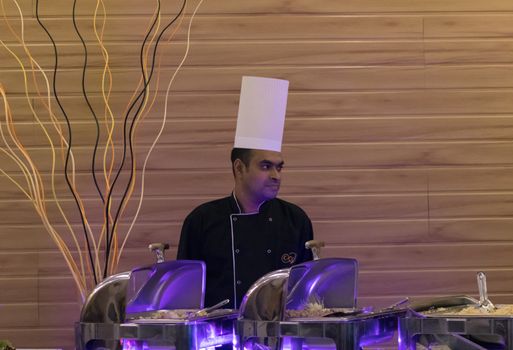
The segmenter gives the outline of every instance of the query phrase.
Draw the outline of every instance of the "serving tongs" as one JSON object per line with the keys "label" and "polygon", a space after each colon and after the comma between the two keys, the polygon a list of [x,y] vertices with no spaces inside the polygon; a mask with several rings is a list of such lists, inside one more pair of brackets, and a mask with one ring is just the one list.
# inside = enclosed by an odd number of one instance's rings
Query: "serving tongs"
{"label": "serving tongs", "polygon": [[482,272],[478,272],[477,275],[477,280],[479,292],[479,298],[478,307],[482,310],[489,313],[494,311],[498,308],[488,299],[487,288],[486,275]]}
{"label": "serving tongs", "polygon": [[[214,317],[229,315],[234,313],[234,309],[220,309],[225,305],[229,303],[229,299],[226,299],[212,306],[197,310],[160,310],[132,313],[128,318],[129,320],[139,322],[178,322],[197,321],[207,319]],[[167,318],[161,314],[169,311],[175,311],[177,315]]]}
{"label": "serving tongs", "polygon": [[410,305],[410,310],[418,316],[440,317],[441,316],[464,316],[471,317],[478,316],[473,313],[467,315],[461,312],[473,309],[477,310],[482,314],[488,314],[498,309],[489,299],[488,300],[486,277],[483,272],[477,272],[477,280],[479,292],[479,300],[468,296],[458,296],[446,297],[417,302]]}
{"label": "serving tongs", "polygon": [[204,317],[216,310],[219,309],[230,302],[230,300],[229,299],[225,299],[220,302],[212,306],[205,308],[199,310],[193,313],[188,317],[192,318],[199,317]]}
{"label": "serving tongs", "polygon": [[[479,289],[479,300],[465,295],[446,297],[429,300],[426,302],[416,302],[411,305],[410,310],[414,312],[420,317],[419,313],[425,316],[430,316],[434,317],[441,316],[462,316],[465,309],[474,308],[483,314],[490,313],[496,310],[498,308],[488,299],[488,295],[486,283],[486,275],[482,272],[477,272],[477,285]],[[471,316],[477,316],[474,314],[468,314]]]}

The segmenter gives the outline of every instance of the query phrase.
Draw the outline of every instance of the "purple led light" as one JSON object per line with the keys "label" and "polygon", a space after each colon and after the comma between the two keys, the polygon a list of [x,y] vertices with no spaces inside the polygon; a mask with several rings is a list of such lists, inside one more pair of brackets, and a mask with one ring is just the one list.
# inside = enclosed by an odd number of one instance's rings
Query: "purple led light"
{"label": "purple led light", "polygon": [[208,339],[204,339],[200,342],[200,346],[199,349],[205,349],[212,348],[220,346],[231,343],[233,338],[231,334],[225,334],[227,335],[222,335],[212,338]]}
{"label": "purple led light", "polygon": [[243,350],[313,350],[336,350],[336,346],[334,340],[330,338],[320,338],[316,337],[308,338],[284,336],[280,338],[278,347],[274,347],[274,345],[265,344],[261,342],[256,338],[250,338],[245,342]]}
{"label": "purple led light", "polygon": [[[187,335],[191,341],[191,350],[212,350],[219,346],[233,344],[233,350],[238,349],[236,344],[237,344],[236,336],[233,331],[233,328],[228,328],[218,327],[214,324],[196,323],[194,322],[189,325],[192,332]],[[175,349],[175,344],[170,341],[161,340],[157,341],[147,340],[121,339],[122,350],[168,350]]]}
{"label": "purple led light", "polygon": [[135,341],[130,340],[126,340],[122,339],[124,340],[120,340],[122,347],[123,350],[134,350],[136,345],[135,342]]}
{"label": "purple led light", "polygon": [[203,339],[199,339],[199,348],[202,349],[215,347],[227,344],[233,344],[235,337],[234,331],[228,332],[221,327],[217,327],[213,324],[208,324],[206,328],[206,335]]}
{"label": "purple led light", "polygon": [[237,336],[233,331],[232,336],[232,349],[235,350],[239,350],[238,342],[238,338]]}
{"label": "purple led light", "polygon": [[291,338],[289,337],[284,337],[282,343],[282,350],[292,350],[292,345]]}

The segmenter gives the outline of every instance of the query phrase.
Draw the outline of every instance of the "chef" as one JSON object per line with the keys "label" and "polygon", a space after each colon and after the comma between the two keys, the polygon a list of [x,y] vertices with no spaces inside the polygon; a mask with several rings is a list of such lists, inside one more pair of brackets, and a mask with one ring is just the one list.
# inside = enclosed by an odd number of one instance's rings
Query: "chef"
{"label": "chef", "polygon": [[210,306],[229,298],[231,302],[225,307],[238,308],[244,295],[252,284],[266,273],[313,259],[311,252],[305,248],[305,242],[314,238],[311,221],[303,210],[292,203],[276,198],[280,187],[282,170],[284,165],[281,149],[289,82],[285,80],[257,77],[243,77],[242,82],[234,147],[231,153],[232,169],[234,177],[234,189],[229,196],[202,204],[193,210],[186,218],[183,224],[178,250],[177,259],[188,259],[205,261],[207,267],[205,305]]}

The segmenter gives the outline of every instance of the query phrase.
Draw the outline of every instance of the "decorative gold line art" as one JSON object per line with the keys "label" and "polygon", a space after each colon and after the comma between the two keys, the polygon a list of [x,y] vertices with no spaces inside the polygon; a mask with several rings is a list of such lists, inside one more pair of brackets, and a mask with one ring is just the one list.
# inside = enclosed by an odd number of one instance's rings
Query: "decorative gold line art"
{"label": "decorative gold line art", "polygon": [[120,249],[119,257],[120,256],[138,217],[143,202],[144,194],[145,174],[147,163],[151,154],[164,130],[167,117],[167,112],[168,100],[170,93],[172,85],[180,69],[184,63],[188,55],[190,46],[190,36],[192,24],[194,18],[199,8],[204,0],[200,0],[197,5],[189,21],[187,33],[186,50],[182,59],[180,63],[173,74],[169,82],[166,90],[164,106],[164,114],[159,131],[152,144],[147,154],[142,168],[141,183],[141,193],[136,212],[128,230],[125,238]]}
{"label": "decorative gold line art", "polygon": [[[31,110],[38,124],[44,133],[51,147],[52,159],[52,168],[51,172],[52,186],[52,194],[59,211],[64,219],[67,226],[70,231],[79,254],[80,266],[82,273],[82,279],[85,279],[84,265],[80,248],[74,232],[66,217],[60,204],[55,189],[55,149],[51,138],[46,128],[40,119],[34,108],[29,96],[28,81],[25,68],[19,57],[11,50],[6,46],[4,42],[0,40],[1,43],[7,50],[17,61],[23,73],[24,79],[25,94]],[[25,39],[24,22],[22,13],[19,5],[16,0],[13,0],[20,16],[21,33],[21,37],[16,34],[11,26],[8,24],[11,32],[13,32],[18,41],[22,44],[24,50],[30,60],[33,76],[35,75],[34,70],[34,65],[36,65],[38,70],[42,73],[48,88],[48,80],[43,70],[35,60],[31,54],[26,44]],[[44,210],[45,201],[43,190],[42,197],[42,205]],[[1,3],[5,19],[5,9],[3,0],[1,2]],[[37,175],[42,187],[42,181],[38,172]],[[7,124],[14,132],[14,126]],[[18,143],[17,147],[21,147]]]}
{"label": "decorative gold line art", "polygon": [[[0,0],[4,21],[9,31],[0,34],[0,49],[4,49],[16,63],[24,90],[22,102],[27,106],[44,141],[45,158],[34,156],[32,147],[28,147],[25,141],[27,136],[18,128],[16,119],[17,111],[11,109],[9,87],[0,83],[0,95],[3,106],[0,118],[0,153],[16,165],[15,170],[8,170],[2,165],[0,171],[31,204],[48,234],[60,252],[72,276],[82,301],[86,299],[91,290],[108,275],[116,273],[122,253],[138,219],[144,198],[146,168],[150,157],[165,128],[171,88],[189,53],[192,24],[196,14],[204,0],[199,0],[194,8],[188,23],[186,46],[182,58],[170,75],[165,95],[164,111],[150,147],[142,154],[144,161],[141,166],[137,166],[138,131],[150,114],[157,101],[162,72],[161,68],[163,48],[158,47],[160,41],[171,41],[182,24],[187,11],[187,0],[183,0],[181,7],[169,20],[163,18],[161,11],[161,0],[154,0],[155,8],[150,18],[140,53],[140,76],[122,115],[118,115],[111,106],[111,97],[114,90],[114,78],[108,48],[104,41],[105,33],[109,24],[107,9],[103,0],[96,0],[91,16],[93,33],[90,38],[83,36],[80,27],[84,20],[76,21],[75,13],[78,0],[74,0],[72,18],[77,37],[82,41],[84,58],[82,70],[82,94],[79,98],[88,102],[88,92],[91,87],[84,82],[92,76],[85,74],[88,68],[87,54],[89,47],[98,49],[102,59],[96,76],[99,81],[100,103],[89,104],[91,114],[95,118],[97,137],[89,169],[82,168],[73,149],[73,120],[69,117],[75,115],[74,106],[64,106],[60,104],[56,81],[60,71],[67,67],[58,61],[60,55],[56,41],[39,16],[39,0],[35,1],[37,21],[53,46],[55,62],[54,67],[42,67],[26,42],[25,17],[17,0],[10,0],[17,11],[15,16],[8,18],[4,0]],[[89,221],[91,205],[84,201],[81,191],[83,184],[77,182],[78,172],[90,174],[94,180],[99,200],[96,208],[102,208],[102,226],[93,228]],[[133,200],[137,200],[137,207],[124,232],[120,232],[118,226]],[[73,219],[81,219],[83,234],[77,234]],[[70,194],[74,196],[75,210],[63,205],[65,201],[69,202]],[[69,189],[64,190],[56,184],[64,176]],[[140,180],[140,193],[134,198],[136,182]],[[41,168],[45,163],[48,168],[49,174],[43,176]],[[123,130],[123,139],[116,139],[116,130]],[[96,177],[96,151],[98,151],[98,173],[102,176]],[[11,34],[15,41],[5,41],[5,34]],[[13,171],[21,173],[22,177],[13,177]],[[121,173],[119,183],[115,189],[116,181]],[[61,111],[54,110],[57,103]],[[47,72],[53,70],[53,77]],[[64,223],[62,228],[55,228]],[[121,159],[121,148],[124,155]],[[94,0],[79,0],[83,2]]]}
{"label": "decorative gold line art", "polygon": [[0,84],[0,92],[5,108],[6,125],[10,138],[22,155],[21,159],[10,146],[1,127],[0,132],[2,139],[7,146],[19,166],[25,169],[24,174],[27,174],[33,187],[33,192],[34,196],[31,200],[37,212],[41,218],[45,227],[53,240],[61,252],[72,274],[74,280],[80,293],[82,298],[86,297],[83,293],[85,290],[84,281],[79,274],[78,268],[67,246],[48,220],[45,203],[44,192],[44,186],[40,174],[31,157],[24,147],[20,142],[13,124],[12,115],[4,88]]}
{"label": "decorative gold line art", "polygon": [[[142,206],[142,200],[144,196],[144,177],[147,160],[149,156],[152,152],[156,141],[154,141],[148,152],[142,170],[141,181],[141,193],[137,211],[127,232],[122,244],[116,260],[112,265],[112,269],[116,270],[123,249],[128,239],[130,233],[137,219],[139,211]],[[136,127],[147,117],[156,100],[158,93],[158,88],[160,80],[160,70],[162,54],[162,50],[160,52],[157,65],[157,75],[155,85],[155,92],[149,106],[142,115],[140,119],[138,119]],[[185,17],[185,10],[180,17],[178,25],[174,29],[168,37],[167,41],[170,42],[180,27]],[[135,181],[132,181],[128,198],[130,198],[135,187]],[[121,210],[125,210],[128,203],[127,201]],[[137,128],[136,128],[133,137],[134,141],[136,137]],[[159,139],[161,133],[160,131],[157,135],[155,140]],[[165,114],[161,123],[165,123],[166,118]],[[138,84],[138,88],[142,83],[142,76]],[[145,57],[146,61],[148,56],[146,53]],[[181,65],[176,69],[179,70]],[[174,80],[174,76],[170,79]],[[135,161],[132,165],[135,166]],[[188,55],[186,51],[185,56]],[[136,170],[134,166],[134,172]]]}
{"label": "decorative gold line art", "polygon": [[[152,15],[157,17],[157,27],[153,34],[149,44],[144,48],[143,59],[143,68],[146,74],[148,74],[148,58],[150,54],[150,48],[157,35],[157,32],[160,27],[160,22],[161,18],[157,7]],[[115,271],[119,262],[120,254],[118,251],[117,226],[113,231],[113,247],[114,251],[113,258],[110,262],[109,266],[109,270],[111,274]],[[135,100],[137,94],[143,83],[143,77],[141,76],[138,82],[137,86],[125,108],[123,115],[127,114],[131,105]],[[127,200],[122,205],[120,209],[120,215],[122,215],[132,194],[135,183],[135,176],[133,181],[129,184],[129,191],[127,195]],[[157,69],[157,81],[153,100],[155,100],[158,94],[158,83],[160,76],[160,69]],[[146,113],[142,115],[141,119],[138,119],[134,129],[133,139],[134,141],[138,125],[140,120],[144,119]],[[148,87],[148,93],[144,102],[143,106],[143,110],[151,94],[151,89]],[[136,158],[132,162],[132,171],[135,173]],[[160,50],[158,61],[158,68],[160,68],[160,64],[162,53]],[[147,27],[145,31],[149,31],[151,27],[151,20]],[[173,35],[179,26],[176,26],[171,35]],[[151,105],[147,111],[148,113],[151,109]],[[183,19],[183,12],[181,16]]]}
{"label": "decorative gold line art", "polygon": [[[160,0],[157,0],[157,8],[154,14],[154,19],[151,20],[151,25],[148,30],[142,45],[140,57],[141,68],[144,82],[144,86],[141,92],[137,95],[136,99],[132,102],[125,116],[123,126],[123,156],[121,162],[107,195],[105,214],[106,252],[104,272],[104,278],[108,273],[110,264],[116,257],[110,257],[112,259],[109,261],[109,254],[113,244],[113,253],[116,254],[117,238],[117,226],[118,220],[122,215],[124,200],[126,199],[127,191],[133,178],[134,173],[132,167],[130,168],[131,174],[125,192],[121,198],[121,203],[118,205],[114,220],[110,220],[110,214],[112,195],[115,186],[125,163],[127,150],[127,122],[129,119],[131,110],[136,104],[142,92],[144,94],[141,104],[134,114],[133,120],[135,120],[140,110],[146,102],[149,94],[149,83],[146,79],[147,70],[145,61],[146,53],[145,49],[149,51],[149,49],[160,27]],[[135,165],[134,155],[132,144],[131,133],[134,121],[130,123],[128,139],[128,143],[130,155],[129,160]],[[153,31],[151,39],[146,47],[146,40]],[[109,234],[109,223],[112,222],[112,227]]]}
{"label": "decorative gold line art", "polygon": [[67,140],[66,155],[64,165],[64,177],[75,202],[80,215],[86,246],[93,274],[94,281],[95,285],[98,281],[97,275],[91,249],[91,244],[93,244],[93,251],[96,251],[96,247],[94,247],[94,236],[89,226],[83,202],[79,192],[76,187],[75,167],[73,161],[71,165],[71,177],[69,173],[68,168],[72,152],[72,128],[70,119],[58,96],[57,89],[57,73],[59,69],[59,55],[57,46],[53,37],[41,20],[39,13],[39,7],[40,1],[36,0],[35,3],[36,15],[36,19],[41,28],[43,29],[51,43],[54,53],[53,78],[52,91],[53,89],[53,95],[65,120],[68,131],[67,134]]}

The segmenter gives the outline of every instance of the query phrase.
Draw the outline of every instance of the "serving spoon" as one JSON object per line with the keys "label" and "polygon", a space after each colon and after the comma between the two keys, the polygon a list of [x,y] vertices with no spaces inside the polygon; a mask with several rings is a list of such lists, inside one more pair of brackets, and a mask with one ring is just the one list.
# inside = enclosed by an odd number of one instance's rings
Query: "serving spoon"
{"label": "serving spoon", "polygon": [[479,307],[487,312],[492,312],[496,310],[497,309],[495,305],[488,299],[487,289],[486,276],[483,272],[478,272],[477,275],[477,280],[479,291],[479,301],[478,305]]}

